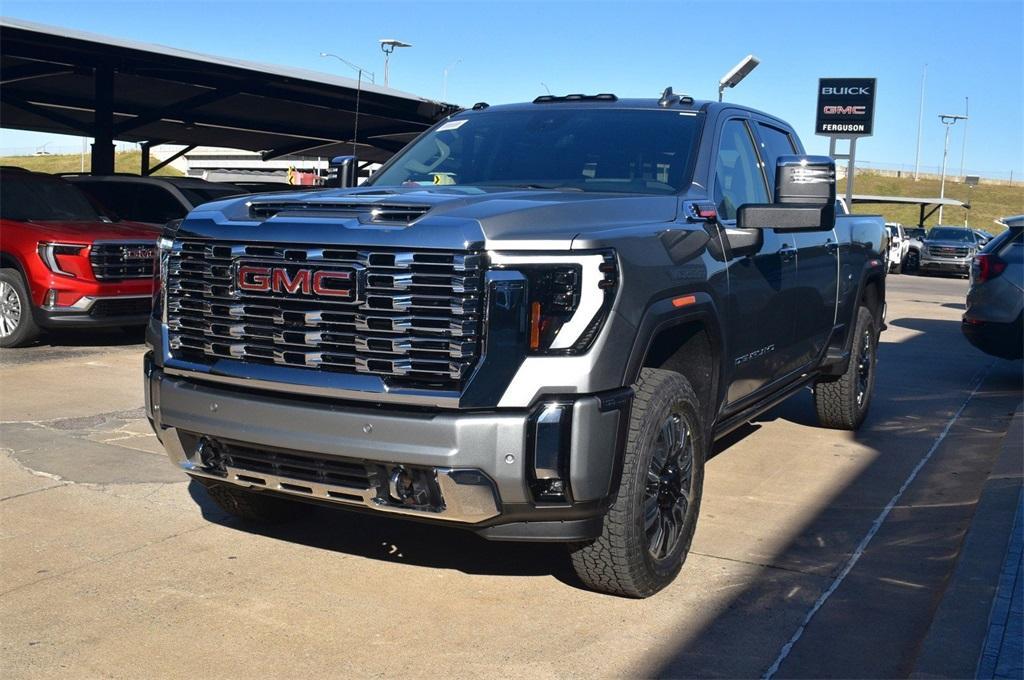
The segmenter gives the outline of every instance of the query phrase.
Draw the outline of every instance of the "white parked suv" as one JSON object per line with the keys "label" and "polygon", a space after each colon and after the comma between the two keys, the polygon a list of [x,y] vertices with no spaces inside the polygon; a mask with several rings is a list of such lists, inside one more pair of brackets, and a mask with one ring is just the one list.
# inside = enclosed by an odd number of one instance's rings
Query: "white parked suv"
{"label": "white parked suv", "polygon": [[888,271],[897,274],[901,273],[906,262],[910,247],[910,240],[903,225],[899,223],[886,223],[886,228],[889,238],[889,245],[886,254],[888,267]]}

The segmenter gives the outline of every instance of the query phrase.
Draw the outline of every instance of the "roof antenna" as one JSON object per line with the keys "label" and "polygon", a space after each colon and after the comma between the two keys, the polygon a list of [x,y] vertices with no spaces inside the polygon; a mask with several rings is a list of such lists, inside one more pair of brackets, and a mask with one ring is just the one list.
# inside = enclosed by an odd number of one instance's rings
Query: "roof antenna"
{"label": "roof antenna", "polygon": [[541,84],[544,88],[549,96],[551,96],[551,93],[549,88],[542,80],[540,84]]}
{"label": "roof antenna", "polygon": [[666,108],[679,101],[680,97],[673,93],[673,88],[670,86],[665,88],[658,103],[662,107],[666,107]]}

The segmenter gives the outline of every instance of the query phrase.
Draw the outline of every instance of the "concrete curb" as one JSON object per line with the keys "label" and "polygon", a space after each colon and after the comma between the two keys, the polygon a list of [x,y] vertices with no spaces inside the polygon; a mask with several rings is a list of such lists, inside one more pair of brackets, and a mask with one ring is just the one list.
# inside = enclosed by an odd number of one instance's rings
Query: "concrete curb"
{"label": "concrete curb", "polygon": [[975,678],[989,629],[989,623],[1015,521],[1024,483],[1024,404],[1018,406],[1003,443],[1001,452],[984,486],[970,527],[964,541],[957,566],[938,606],[911,676],[917,678]]}

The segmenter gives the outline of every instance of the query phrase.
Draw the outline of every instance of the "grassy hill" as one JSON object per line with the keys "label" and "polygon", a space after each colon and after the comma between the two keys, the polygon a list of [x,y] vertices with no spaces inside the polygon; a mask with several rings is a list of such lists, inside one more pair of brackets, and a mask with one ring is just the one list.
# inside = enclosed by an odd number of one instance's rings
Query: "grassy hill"
{"label": "grassy hill", "polygon": [[[1004,185],[980,184],[973,189],[946,179],[946,197],[970,202],[971,208],[968,212],[960,208],[948,208],[944,210],[944,223],[951,225],[963,225],[966,215],[969,226],[995,233],[1003,230],[992,221],[1005,216],[1024,214],[1024,187]],[[863,172],[856,175],[853,192],[860,194],[934,198],[939,196],[940,184],[936,179],[921,179],[915,182],[912,177],[895,177]],[[899,222],[907,226],[916,226],[919,219],[919,208],[915,206],[899,206],[875,204],[858,204],[853,212],[883,214],[887,221]],[[938,221],[938,212],[926,221],[926,227],[934,226]],[[845,179],[840,181],[837,193],[841,196],[845,191]]]}
{"label": "grassy hill", "polygon": [[[81,159],[80,155],[13,156],[0,157],[0,165],[20,167],[32,171],[48,173],[77,172],[81,171]],[[141,151],[126,151],[115,153],[115,172],[139,174],[141,166]],[[182,176],[181,172],[168,166],[158,171],[155,175]],[[90,171],[90,160],[87,153],[85,161],[85,170]],[[151,164],[155,165],[160,161],[151,156]]]}

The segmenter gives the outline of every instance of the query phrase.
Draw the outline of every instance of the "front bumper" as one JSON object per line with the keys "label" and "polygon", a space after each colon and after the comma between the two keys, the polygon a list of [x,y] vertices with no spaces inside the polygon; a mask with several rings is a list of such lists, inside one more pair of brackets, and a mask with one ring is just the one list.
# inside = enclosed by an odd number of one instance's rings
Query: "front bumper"
{"label": "front bumper", "polygon": [[[632,393],[628,390],[556,400],[561,404],[572,404],[566,421],[563,469],[569,491],[565,502],[538,502],[531,488],[538,466],[537,437],[532,436],[537,409],[445,410],[296,398],[219,386],[162,372],[146,356],[146,411],[172,462],[193,477],[306,500],[472,529],[485,537],[496,540],[563,541],[587,540],[600,534],[603,516],[615,489]],[[396,474],[406,471],[427,480],[434,503],[410,504],[395,493]],[[218,465],[204,456],[201,445],[260,451],[260,460],[279,461],[246,467],[245,456],[229,457],[230,465]],[[365,471],[366,483],[348,484],[339,477],[308,470],[331,470],[337,465]]]}
{"label": "front bumper", "polygon": [[955,258],[949,258],[932,256],[922,253],[920,257],[919,265],[922,269],[926,269],[955,272],[960,273],[969,273],[973,257]]}
{"label": "front bumper", "polygon": [[146,326],[151,313],[152,295],[140,295],[108,296],[83,296],[71,305],[44,305],[35,309],[34,314],[37,323],[44,328],[92,328],[130,326]]}

